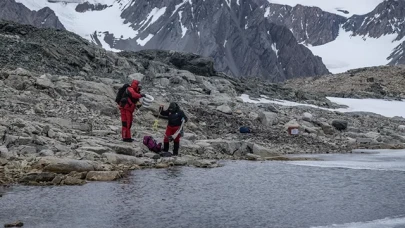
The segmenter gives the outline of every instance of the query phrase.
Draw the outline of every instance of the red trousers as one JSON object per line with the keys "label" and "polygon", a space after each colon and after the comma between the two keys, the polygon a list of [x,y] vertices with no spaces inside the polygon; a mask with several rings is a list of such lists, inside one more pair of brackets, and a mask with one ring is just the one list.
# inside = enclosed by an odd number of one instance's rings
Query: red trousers
{"label": "red trousers", "polygon": [[[180,127],[181,126],[167,126],[164,139],[164,142],[167,143],[169,142],[169,138],[168,137],[174,134]],[[178,134],[178,135],[174,140],[174,142],[180,142],[180,134]]]}
{"label": "red trousers", "polygon": [[130,110],[124,108],[120,108],[121,117],[122,125],[122,137],[123,139],[127,139],[132,138],[131,132],[131,128],[133,120],[133,112]]}

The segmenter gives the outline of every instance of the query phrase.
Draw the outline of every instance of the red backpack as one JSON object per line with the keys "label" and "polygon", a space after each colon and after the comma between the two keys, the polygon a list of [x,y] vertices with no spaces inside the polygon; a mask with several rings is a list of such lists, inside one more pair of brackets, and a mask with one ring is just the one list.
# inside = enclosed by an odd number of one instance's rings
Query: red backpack
{"label": "red backpack", "polygon": [[148,147],[149,150],[157,153],[161,152],[162,148],[162,143],[157,143],[155,139],[151,136],[144,136],[143,140],[143,144]]}

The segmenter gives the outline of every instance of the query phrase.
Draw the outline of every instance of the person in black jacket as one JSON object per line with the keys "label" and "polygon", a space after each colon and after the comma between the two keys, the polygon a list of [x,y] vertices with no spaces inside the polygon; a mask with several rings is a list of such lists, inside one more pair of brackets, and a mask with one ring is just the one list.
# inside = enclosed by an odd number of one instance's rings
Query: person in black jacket
{"label": "person in black jacket", "polygon": [[[170,142],[172,138],[171,136],[181,127],[182,123],[182,121],[187,122],[188,118],[185,114],[180,108],[177,103],[173,102],[171,102],[167,110],[163,110],[163,105],[161,105],[159,109],[160,115],[165,116],[168,118],[168,123],[164,139],[164,146],[163,150],[164,152],[168,152],[169,148],[169,142]],[[173,155],[177,157],[179,149],[180,144],[180,140],[181,134],[177,134],[179,135],[174,139],[174,144]]]}

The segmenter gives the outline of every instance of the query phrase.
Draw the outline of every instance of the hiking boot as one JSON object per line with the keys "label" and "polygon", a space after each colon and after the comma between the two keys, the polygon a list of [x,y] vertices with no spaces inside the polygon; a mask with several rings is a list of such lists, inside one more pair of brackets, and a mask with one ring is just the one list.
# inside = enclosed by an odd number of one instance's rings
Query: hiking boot
{"label": "hiking boot", "polygon": [[174,142],[173,154],[174,156],[178,156],[178,154],[180,143],[178,142]]}
{"label": "hiking boot", "polygon": [[130,138],[126,138],[128,139],[123,139],[124,142],[134,142],[134,139]]}
{"label": "hiking boot", "polygon": [[168,152],[169,150],[169,143],[166,143],[165,141],[164,145],[163,152]]}

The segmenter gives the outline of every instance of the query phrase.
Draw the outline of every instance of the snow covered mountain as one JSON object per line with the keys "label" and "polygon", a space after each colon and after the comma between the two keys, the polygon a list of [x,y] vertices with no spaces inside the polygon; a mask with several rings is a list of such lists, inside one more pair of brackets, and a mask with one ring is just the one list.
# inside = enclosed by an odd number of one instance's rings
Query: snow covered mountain
{"label": "snow covered mountain", "polygon": [[[405,34],[404,26],[405,10],[405,0],[343,0],[335,1],[313,0],[269,0],[270,2],[286,4],[293,8],[289,11],[296,11],[301,8],[313,8],[317,12],[306,19],[302,20],[296,20],[294,24],[302,24],[302,26],[289,27],[297,38],[301,41],[316,55],[321,56],[328,69],[333,73],[340,73],[350,69],[357,68],[390,64],[390,65],[405,64],[403,38]],[[326,32],[332,32],[332,39]],[[333,13],[334,17],[332,17],[327,13]],[[302,34],[308,34],[308,36],[302,36]]]}
{"label": "snow covered mountain", "polygon": [[405,60],[404,56],[404,36],[405,0],[342,0],[336,1],[314,0],[220,0],[216,1],[196,0],[175,0],[169,1],[151,0],[16,0],[32,10],[37,11],[47,7],[53,10],[65,28],[110,50],[117,51],[121,50],[166,49],[196,53],[214,58],[218,70],[237,76],[257,76],[267,78],[273,81],[282,81],[290,78],[343,72],[350,69],[370,66],[390,64],[403,64]]}

